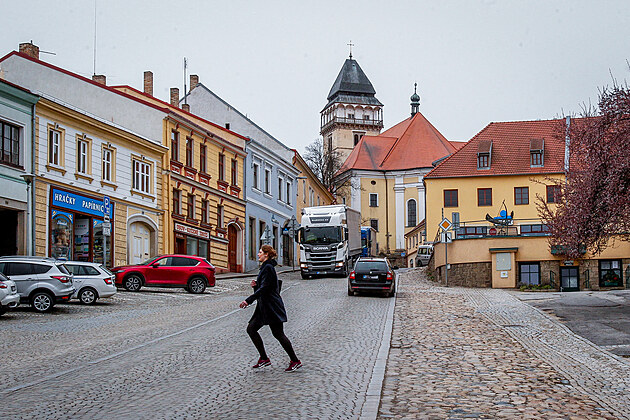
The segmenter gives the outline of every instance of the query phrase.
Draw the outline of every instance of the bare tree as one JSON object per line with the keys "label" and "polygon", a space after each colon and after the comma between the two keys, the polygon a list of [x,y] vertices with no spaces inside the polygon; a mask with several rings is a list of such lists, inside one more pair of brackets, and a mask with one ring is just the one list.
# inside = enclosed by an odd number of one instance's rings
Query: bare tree
{"label": "bare tree", "polygon": [[333,194],[337,191],[338,187],[335,183],[334,177],[343,164],[342,158],[339,152],[335,150],[324,148],[323,139],[319,138],[306,147],[304,157],[305,161],[313,172],[327,189]]}
{"label": "bare tree", "polygon": [[592,116],[592,109],[584,108],[587,117],[573,121],[568,129],[570,160],[570,166],[566,174],[566,180],[556,182],[558,206],[550,206],[543,200],[538,199],[538,209],[542,219],[547,225],[551,233],[550,244],[560,248],[564,254],[571,258],[579,258],[587,250],[595,254],[599,254],[616,240],[630,240],[630,154],[628,150],[630,142],[630,89],[626,86],[601,89],[598,105],[599,111],[596,116]]}

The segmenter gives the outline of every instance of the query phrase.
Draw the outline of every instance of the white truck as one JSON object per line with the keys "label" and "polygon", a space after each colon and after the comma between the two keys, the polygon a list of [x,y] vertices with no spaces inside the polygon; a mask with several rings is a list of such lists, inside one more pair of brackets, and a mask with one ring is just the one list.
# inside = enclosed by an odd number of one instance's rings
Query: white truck
{"label": "white truck", "polygon": [[360,213],[344,205],[331,205],[327,206],[307,207],[302,210],[301,226],[298,232],[297,238],[300,250],[300,263],[301,275],[304,279],[317,275],[326,275],[335,274],[347,276],[355,261],[360,255],[362,250],[361,241]]}

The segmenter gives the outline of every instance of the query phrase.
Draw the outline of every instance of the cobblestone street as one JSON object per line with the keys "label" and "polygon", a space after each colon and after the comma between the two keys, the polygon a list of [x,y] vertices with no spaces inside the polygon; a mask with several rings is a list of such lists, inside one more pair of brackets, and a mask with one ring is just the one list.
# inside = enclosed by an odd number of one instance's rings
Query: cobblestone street
{"label": "cobblestone street", "polygon": [[424,280],[424,269],[410,271],[400,276],[392,340],[378,418],[459,418],[598,419],[630,418],[630,366],[573,333],[562,325],[502,290],[451,288],[438,287]]}
{"label": "cobblestone street", "polygon": [[358,418],[361,412],[392,299],[366,296],[350,297],[346,294],[346,278],[300,280],[296,273],[280,275],[284,279],[283,294],[289,318],[285,329],[305,367],[293,373],[284,373],[289,359],[266,327],[261,332],[273,364],[259,372],[251,369],[258,356],[244,329],[254,309],[236,310],[239,302],[250,293],[249,278],[218,280],[218,286],[199,296],[174,289],[144,289],[138,293],[120,292],[112,299],[104,299],[92,308],[76,304],[60,305],[50,314],[35,314],[25,307],[0,318],[0,346],[3,356],[0,372],[1,418],[33,418],[146,419],[203,418],[239,419],[255,417],[274,418]]}

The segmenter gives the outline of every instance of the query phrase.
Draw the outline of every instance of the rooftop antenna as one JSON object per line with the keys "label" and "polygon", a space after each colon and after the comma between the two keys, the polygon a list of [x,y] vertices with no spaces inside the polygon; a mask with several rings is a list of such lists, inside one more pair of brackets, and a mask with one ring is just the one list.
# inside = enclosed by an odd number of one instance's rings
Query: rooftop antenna
{"label": "rooftop antenna", "polygon": [[96,72],[96,54],[97,34],[97,7],[96,0],[94,2],[94,35],[93,56],[93,73],[95,76]]}
{"label": "rooftop antenna", "polygon": [[184,104],[187,104],[187,92],[186,79],[187,61],[186,57],[185,56],[183,61],[184,63],[184,68],[183,66],[184,72],[184,88],[183,92],[184,98]]}
{"label": "rooftop antenna", "polygon": [[350,51],[349,58],[352,59],[352,48],[354,45],[351,40],[350,41],[347,45],[350,47]]}

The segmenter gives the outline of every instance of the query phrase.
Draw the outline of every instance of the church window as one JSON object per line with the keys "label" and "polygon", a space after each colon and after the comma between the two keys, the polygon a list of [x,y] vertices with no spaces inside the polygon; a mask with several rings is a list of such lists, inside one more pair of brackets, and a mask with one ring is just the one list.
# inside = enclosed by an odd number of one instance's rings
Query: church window
{"label": "church window", "polygon": [[407,203],[407,227],[412,227],[416,226],[417,222],[417,211],[416,200],[412,199],[410,199]]}
{"label": "church window", "polygon": [[370,120],[370,116],[368,115],[364,115],[363,118],[365,120]]}
{"label": "church window", "polygon": [[376,193],[370,193],[369,198],[369,206],[372,207],[378,207],[378,194]]}
{"label": "church window", "polygon": [[348,116],[349,119],[354,119],[355,117],[354,113],[349,113]]}
{"label": "church window", "polygon": [[370,226],[375,229],[374,230],[378,232],[378,219],[370,219]]}

